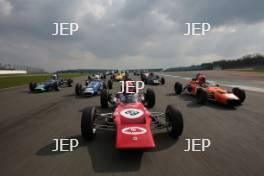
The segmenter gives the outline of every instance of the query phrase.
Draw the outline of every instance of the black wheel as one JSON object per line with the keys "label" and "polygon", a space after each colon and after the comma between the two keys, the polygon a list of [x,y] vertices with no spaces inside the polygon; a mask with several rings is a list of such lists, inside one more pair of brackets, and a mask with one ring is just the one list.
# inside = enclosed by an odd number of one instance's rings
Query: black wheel
{"label": "black wheel", "polygon": [[113,84],[112,80],[108,80],[108,89],[112,89]]}
{"label": "black wheel", "polygon": [[245,101],[246,95],[245,91],[242,89],[236,87],[232,89],[233,94],[234,94],[239,98],[241,103],[243,103]]}
{"label": "black wheel", "polygon": [[165,78],[162,77],[161,80],[161,84],[164,85],[165,83]]}
{"label": "black wheel", "polygon": [[83,110],[81,118],[81,131],[82,135],[85,140],[91,140],[95,135],[95,131],[96,131],[95,127],[95,123],[94,123],[96,116],[96,111],[95,107],[88,107]]}
{"label": "black wheel", "polygon": [[59,91],[60,89],[59,90],[59,86],[58,82],[55,82],[53,86],[53,87],[55,91]]}
{"label": "black wheel", "polygon": [[81,89],[82,85],[78,83],[75,85],[75,95],[78,96],[80,95],[81,91]]}
{"label": "black wheel", "polygon": [[176,95],[180,95],[182,93],[183,87],[181,83],[177,82],[176,82],[174,86],[174,88]]}
{"label": "black wheel", "polygon": [[208,100],[208,95],[206,91],[204,89],[200,88],[197,90],[196,97],[198,105],[199,104],[206,104]]}
{"label": "black wheel", "polygon": [[67,81],[67,85],[68,87],[72,87],[73,80],[72,79],[68,79]]}
{"label": "black wheel", "polygon": [[183,118],[181,113],[175,106],[169,105],[168,105],[166,109],[166,120],[168,124],[167,126],[167,130],[169,135],[174,138],[177,138],[182,134],[184,125],[183,120]]}
{"label": "black wheel", "polygon": [[37,85],[36,83],[32,82],[29,83],[29,88],[30,92],[34,92],[34,90]]}
{"label": "black wheel", "polygon": [[101,107],[102,108],[108,108],[108,96],[109,98],[107,90],[105,89],[101,91],[100,99]]}
{"label": "black wheel", "polygon": [[107,87],[105,82],[103,82],[103,89],[107,89]]}
{"label": "black wheel", "polygon": [[146,107],[150,108],[154,107],[155,103],[155,91],[154,93],[153,89],[149,89],[151,88],[147,89],[146,93],[145,94],[145,99]]}

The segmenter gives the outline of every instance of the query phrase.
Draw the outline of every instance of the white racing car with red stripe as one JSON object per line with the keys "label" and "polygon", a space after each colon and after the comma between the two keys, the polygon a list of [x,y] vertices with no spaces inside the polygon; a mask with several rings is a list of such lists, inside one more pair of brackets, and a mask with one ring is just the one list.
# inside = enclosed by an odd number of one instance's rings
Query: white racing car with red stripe
{"label": "white racing car with red stripe", "polygon": [[183,128],[183,120],[181,112],[174,106],[170,105],[167,106],[165,113],[157,112],[151,112],[146,108],[152,108],[155,104],[155,94],[152,89],[148,89],[145,94],[116,94],[114,97],[105,90],[101,93],[101,108],[108,108],[110,104],[115,107],[113,113],[99,113],[95,107],[89,107],[85,109],[82,114],[81,123],[81,129],[82,135],[84,139],[89,140],[93,139],[95,135],[97,130],[112,130],[116,131],[116,149],[149,149],[155,147],[155,142],[152,133],[154,129],[167,129],[169,135],[174,138],[178,138],[182,134]]}

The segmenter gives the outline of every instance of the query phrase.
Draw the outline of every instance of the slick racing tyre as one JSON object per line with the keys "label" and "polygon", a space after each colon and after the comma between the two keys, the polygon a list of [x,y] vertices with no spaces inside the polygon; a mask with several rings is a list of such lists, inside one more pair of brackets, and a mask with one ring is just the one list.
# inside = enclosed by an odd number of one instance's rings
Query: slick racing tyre
{"label": "slick racing tyre", "polygon": [[243,103],[245,101],[246,95],[245,91],[239,88],[236,87],[232,89],[233,94],[234,94],[239,98],[241,103]]}
{"label": "slick racing tyre", "polygon": [[183,120],[182,114],[181,113],[175,106],[169,105],[168,105],[166,109],[166,119],[168,126],[167,124],[167,129],[169,136],[174,137],[172,138],[177,138],[182,134],[184,125]]}
{"label": "slick racing tyre", "polygon": [[96,118],[96,111],[95,107],[86,107],[82,113],[81,120],[81,131],[82,137],[86,140],[91,140],[95,135],[95,131],[96,131],[95,127],[94,122]]}
{"label": "slick racing tyre", "polygon": [[161,80],[161,84],[164,85],[165,83],[165,78],[162,77]]}
{"label": "slick racing tyre", "polygon": [[181,83],[177,82],[176,82],[174,86],[174,88],[176,95],[180,95],[182,93],[183,87]]}
{"label": "slick racing tyre", "polygon": [[108,108],[108,96],[109,98],[107,90],[105,89],[101,91],[100,99],[101,107],[102,108]]}
{"label": "slick racing tyre", "polygon": [[208,96],[207,92],[203,89],[202,88],[198,88],[196,95],[197,103],[200,104],[206,104],[208,100]]}
{"label": "slick racing tyre", "polygon": [[103,89],[107,89],[107,87],[105,82],[103,82]]}
{"label": "slick racing tyre", "polygon": [[112,80],[108,80],[108,89],[110,89],[111,91],[113,84]]}
{"label": "slick racing tyre", "polygon": [[82,85],[78,83],[77,83],[75,87],[75,95],[78,96],[81,94],[81,89]]}
{"label": "slick racing tyre", "polygon": [[53,86],[53,87],[55,91],[59,91],[60,89],[59,90],[59,86],[58,82],[55,82]]}
{"label": "slick racing tyre", "polygon": [[145,94],[145,106],[149,108],[150,108],[154,107],[155,103],[155,91],[154,93],[153,89],[148,88]]}
{"label": "slick racing tyre", "polygon": [[37,86],[36,83],[32,82],[29,83],[29,88],[30,92],[34,92],[35,87]]}
{"label": "slick racing tyre", "polygon": [[67,85],[68,87],[72,87],[73,80],[72,79],[68,79],[67,81]]}

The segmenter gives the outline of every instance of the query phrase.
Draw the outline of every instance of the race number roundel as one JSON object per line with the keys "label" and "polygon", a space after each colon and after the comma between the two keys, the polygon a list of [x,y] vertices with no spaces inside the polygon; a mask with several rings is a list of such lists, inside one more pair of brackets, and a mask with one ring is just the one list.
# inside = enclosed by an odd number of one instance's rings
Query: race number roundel
{"label": "race number roundel", "polygon": [[122,131],[122,133],[130,135],[137,135],[144,134],[148,131],[144,128],[140,127],[126,127],[128,128],[123,128]]}
{"label": "race number roundel", "polygon": [[120,114],[124,117],[130,119],[135,119],[141,117],[144,113],[142,110],[138,109],[134,109],[130,108],[132,109],[126,109],[121,111]]}

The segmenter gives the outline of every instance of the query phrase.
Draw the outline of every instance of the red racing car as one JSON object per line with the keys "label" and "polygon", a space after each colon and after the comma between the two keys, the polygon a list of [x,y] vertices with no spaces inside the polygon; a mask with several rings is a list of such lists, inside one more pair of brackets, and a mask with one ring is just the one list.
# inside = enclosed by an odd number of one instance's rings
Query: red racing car
{"label": "red racing car", "polygon": [[225,105],[230,106],[232,107],[237,106],[244,102],[246,97],[245,91],[239,88],[233,88],[231,92],[225,89],[220,87],[218,84],[214,85],[212,85],[206,82],[206,78],[205,76],[201,74],[197,74],[196,78],[193,79],[189,82],[187,84],[184,88],[182,84],[178,82],[175,83],[174,88],[176,95],[180,95],[183,91],[186,91],[191,94],[196,96],[197,102],[200,104],[204,104],[209,100]]}
{"label": "red racing car", "polygon": [[152,108],[155,104],[155,95],[152,89],[148,89],[145,94],[127,94],[123,93],[121,94],[117,94],[114,96],[110,94],[105,89],[101,94],[101,107],[106,108],[110,105],[114,106],[115,108],[114,112],[110,113],[106,113],[102,114],[98,113],[95,107],[89,107],[84,110],[82,114],[81,123],[81,129],[82,135],[85,140],[90,140],[95,137],[96,130],[112,130],[116,131],[116,149],[147,149],[154,148],[155,146],[152,130],[157,129],[167,129],[169,135],[174,138],[178,138],[182,134],[183,128],[183,120],[181,112],[175,107],[171,105],[168,105],[165,113],[155,112],[151,112],[145,107]]}

